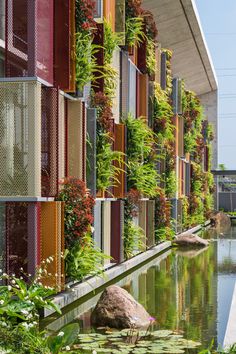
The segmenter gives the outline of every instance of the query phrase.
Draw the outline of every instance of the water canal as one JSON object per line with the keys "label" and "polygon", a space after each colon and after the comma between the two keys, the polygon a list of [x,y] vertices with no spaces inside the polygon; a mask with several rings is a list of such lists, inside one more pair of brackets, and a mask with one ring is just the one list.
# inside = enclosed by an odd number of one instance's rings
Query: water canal
{"label": "water canal", "polygon": [[[173,249],[166,252],[122,279],[117,284],[123,287],[131,293],[137,301],[143,304],[149,313],[158,320],[155,329],[171,329],[183,334],[185,338],[201,342],[203,347],[207,347],[214,338],[215,347],[223,343],[236,277],[236,225],[232,225],[230,230],[209,230],[203,232],[205,238],[212,238],[209,248],[198,250],[187,250]],[[91,311],[101,294],[88,298],[82,303],[78,302],[59,318],[48,325],[51,330],[59,330],[64,324],[74,321],[78,321],[81,327],[81,331],[87,333],[91,332],[90,319]]]}

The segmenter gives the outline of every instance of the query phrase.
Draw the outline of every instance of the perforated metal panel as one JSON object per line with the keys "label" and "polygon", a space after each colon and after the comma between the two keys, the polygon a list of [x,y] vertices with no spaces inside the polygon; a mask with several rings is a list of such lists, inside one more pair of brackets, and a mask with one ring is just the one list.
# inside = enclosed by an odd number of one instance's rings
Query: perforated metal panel
{"label": "perforated metal panel", "polygon": [[[115,198],[124,198],[125,192],[125,181],[126,183],[125,174],[126,167],[125,162],[125,156],[123,156],[123,161],[121,166],[116,162],[115,161],[115,165],[122,169],[120,170],[117,176],[118,183],[117,181],[116,184],[113,189]],[[114,140],[115,145],[114,147],[116,151],[119,151],[125,154],[125,147],[126,131],[126,127],[122,124],[115,124],[115,142]]]}
{"label": "perforated metal panel", "polygon": [[148,118],[148,87],[149,79],[147,74],[139,74],[138,72],[137,77],[137,84],[139,87],[139,99],[137,102],[137,116],[141,116],[146,117],[147,120]]}
{"label": "perforated metal panel", "polygon": [[124,229],[124,202],[122,201],[112,201],[111,204],[111,255],[113,259],[112,262],[121,263],[124,259],[123,239]]}
{"label": "perforated metal panel", "polygon": [[68,161],[68,175],[82,179],[84,178],[84,170],[83,170],[85,158],[85,137],[86,135],[84,131],[85,125],[84,118],[83,103],[80,101],[67,101],[68,107],[67,125],[68,141],[67,143],[68,145],[67,149],[68,153],[67,159]]}
{"label": "perforated metal panel", "polygon": [[58,191],[58,125],[58,89],[52,88],[42,87],[42,109],[41,132],[41,175],[42,185],[42,196],[56,196]]}
{"label": "perforated metal panel", "polygon": [[29,76],[33,77],[37,76],[49,83],[53,85],[53,20],[54,2],[46,0],[35,1],[27,0],[6,0],[6,49],[5,53],[6,71],[6,76],[10,77],[25,76]]}
{"label": "perforated metal panel", "polygon": [[119,33],[120,35],[123,34],[122,39],[121,37],[120,45],[125,45],[125,0],[116,0],[115,3],[116,3],[115,16],[115,31]]}
{"label": "perforated metal panel", "polygon": [[63,282],[64,276],[62,265],[63,263],[61,259],[61,253],[64,249],[64,244],[63,221],[64,218],[63,213],[63,202],[45,202],[41,204],[41,249],[40,260],[42,261],[51,256],[55,257],[48,267],[47,271],[53,274],[51,276],[44,279],[43,282],[45,285],[56,286],[60,288],[64,286]]}
{"label": "perforated metal panel", "polygon": [[87,164],[86,173],[86,178],[87,186],[90,190],[90,193],[94,196],[96,196],[96,117],[97,119],[96,110],[97,109],[89,108],[87,110],[87,153],[86,160]]}
{"label": "perforated metal panel", "polygon": [[116,88],[114,97],[112,101],[112,112],[114,117],[115,123],[119,123],[120,121],[120,79],[120,49],[116,49],[113,54],[112,65],[112,67],[116,70],[117,74],[115,79],[116,83]]}
{"label": "perforated metal panel", "polygon": [[28,230],[28,207],[27,203],[6,203],[6,251],[7,255],[6,260],[7,260],[6,269],[8,273],[12,273],[19,274],[19,268],[22,267],[26,273],[27,271],[27,259],[28,255],[27,252]]}
{"label": "perforated metal panel", "polygon": [[59,179],[63,179],[65,177],[66,173],[66,104],[65,99],[63,94],[59,94],[58,107],[58,177]]}
{"label": "perforated metal panel", "polygon": [[161,55],[161,87],[164,91],[166,89],[167,81],[167,56],[165,52],[162,52]]}
{"label": "perforated metal panel", "polygon": [[120,114],[126,116],[128,112],[128,87],[129,67],[128,53],[121,51],[120,55],[121,57],[120,62],[121,66],[120,71],[121,71],[121,75],[120,94]]}
{"label": "perforated metal panel", "polygon": [[94,240],[97,247],[102,248],[102,202],[98,200],[96,200],[96,204],[94,206]]}
{"label": "perforated metal panel", "polygon": [[0,270],[1,268],[3,272],[6,272],[6,256],[7,258],[6,249],[6,208],[5,203],[0,203]]}
{"label": "perforated metal panel", "polygon": [[0,196],[41,196],[41,85],[34,81],[28,81],[26,82],[0,82]]}
{"label": "perforated metal panel", "polygon": [[129,63],[129,90],[128,109],[131,114],[132,113],[133,116],[136,117],[136,79],[137,71],[135,66],[130,60]]}
{"label": "perforated metal panel", "polygon": [[55,83],[62,89],[68,91],[75,91],[75,61],[72,54],[75,43],[75,0],[58,0],[54,2],[55,6],[55,22],[54,28],[55,58],[54,62],[55,78]]}
{"label": "perforated metal panel", "polygon": [[[103,201],[102,204],[102,250],[106,255],[110,256],[111,238],[111,202],[109,201]],[[108,259],[103,262],[106,264],[112,262]]]}

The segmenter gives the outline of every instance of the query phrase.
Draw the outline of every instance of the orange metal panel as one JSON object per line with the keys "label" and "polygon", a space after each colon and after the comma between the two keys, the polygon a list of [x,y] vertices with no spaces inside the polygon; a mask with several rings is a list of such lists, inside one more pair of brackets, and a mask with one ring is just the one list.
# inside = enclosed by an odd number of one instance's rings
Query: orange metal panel
{"label": "orange metal panel", "polygon": [[111,23],[113,31],[115,32],[115,23],[116,5],[114,0],[104,0],[103,3],[103,14],[105,19]]}
{"label": "orange metal panel", "polygon": [[189,162],[190,162],[190,153],[186,153],[185,156],[186,161]]}
{"label": "orange metal panel", "polygon": [[[123,162],[121,166],[120,167],[116,161],[115,164],[116,166],[121,168],[123,170],[119,172],[119,173],[117,177],[119,181],[119,184],[114,185],[114,196],[117,198],[123,198],[125,193],[125,155],[123,158]],[[114,147],[116,151],[119,151],[125,153],[125,128],[124,124],[115,124],[115,136]]]}
{"label": "orange metal panel", "polygon": [[139,88],[139,101],[138,103],[139,109],[138,108],[139,116],[142,116],[148,119],[148,83],[149,81],[148,74],[138,74],[139,78],[138,82]]}
{"label": "orange metal panel", "polygon": [[64,271],[62,272],[64,269],[64,265],[62,265],[61,257],[61,253],[64,248],[64,235],[64,231],[62,232],[64,228],[64,216],[62,202],[42,202],[41,205],[41,262],[51,256],[53,257],[53,261],[47,266],[47,272],[53,274],[43,279],[43,283],[46,285],[56,287],[60,290],[63,286],[64,278]]}
{"label": "orange metal panel", "polygon": [[131,47],[129,47],[129,57],[133,63],[137,66],[138,58],[138,49],[136,44],[135,46]]}

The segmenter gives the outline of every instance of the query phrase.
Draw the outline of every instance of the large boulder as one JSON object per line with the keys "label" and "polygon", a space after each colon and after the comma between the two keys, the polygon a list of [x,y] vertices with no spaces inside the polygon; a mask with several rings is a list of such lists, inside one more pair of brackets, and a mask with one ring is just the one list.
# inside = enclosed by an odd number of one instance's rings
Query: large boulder
{"label": "large boulder", "polygon": [[125,290],[115,285],[113,285],[106,288],[102,294],[97,304],[92,313],[91,317],[91,321],[93,325],[103,327],[108,326],[106,327],[121,329],[134,327],[136,328],[145,327],[149,326],[150,322],[150,316],[141,304],[140,304]]}
{"label": "large boulder", "polygon": [[189,246],[194,247],[192,246],[199,247],[205,247],[209,245],[209,242],[195,234],[179,234],[181,235],[177,235],[173,241],[173,243],[178,245],[179,246]]}
{"label": "large boulder", "polygon": [[210,217],[211,223],[213,227],[219,228],[227,230],[231,227],[231,222],[230,217],[223,212],[213,212]]}

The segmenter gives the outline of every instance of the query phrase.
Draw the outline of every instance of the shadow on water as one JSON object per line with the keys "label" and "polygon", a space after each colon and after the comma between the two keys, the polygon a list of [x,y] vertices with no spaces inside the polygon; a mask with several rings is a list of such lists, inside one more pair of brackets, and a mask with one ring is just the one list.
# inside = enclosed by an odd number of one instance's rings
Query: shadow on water
{"label": "shadow on water", "polygon": [[[156,329],[167,329],[176,330],[184,334],[184,337],[201,342],[206,348],[214,338],[215,346],[223,343],[236,276],[236,224],[228,230],[209,230],[205,232],[204,237],[213,239],[208,248],[195,250],[189,249],[174,249],[149,262],[126,277],[120,280],[117,284],[123,287],[133,295],[135,299],[141,303],[153,317],[157,319]],[[73,321],[79,321],[83,332],[91,332],[90,321],[90,314],[101,294],[99,294],[71,309],[60,318],[50,324],[49,328],[57,330],[66,323]]]}

